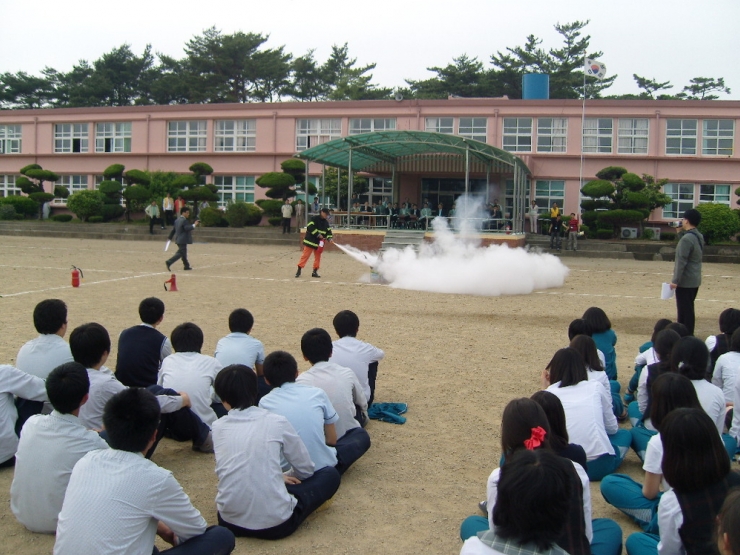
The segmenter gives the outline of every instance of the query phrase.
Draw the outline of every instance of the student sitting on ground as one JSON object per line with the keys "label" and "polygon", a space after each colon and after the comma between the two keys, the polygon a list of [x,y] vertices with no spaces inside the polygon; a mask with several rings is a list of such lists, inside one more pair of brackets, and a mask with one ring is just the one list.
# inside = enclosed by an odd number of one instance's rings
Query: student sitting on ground
{"label": "student sitting on ground", "polygon": [[259,393],[260,398],[271,389],[264,383],[263,368],[265,353],[263,343],[250,335],[254,324],[254,317],[247,309],[239,308],[230,313],[228,323],[231,333],[219,340],[215,350],[214,357],[224,367],[234,364],[241,364],[253,369],[258,377]]}
{"label": "student sitting on ground", "polygon": [[91,451],[76,464],[71,476],[58,522],[54,555],[73,555],[90,554],[125,555],[158,553],[154,548],[155,534],[174,547],[165,552],[172,555],[179,554],[228,555],[234,549],[235,539],[230,531],[218,526],[208,528],[205,520],[193,505],[171,472],[144,458],[156,441],[160,409],[156,397],[142,388],[123,389],[106,403],[103,419],[111,448]]}
{"label": "student sitting on ground", "polygon": [[15,464],[15,455],[18,445],[18,436],[23,423],[19,423],[19,416],[14,401],[16,396],[21,399],[42,402],[48,400],[44,380],[26,373],[12,366],[0,364],[0,468],[10,467]]}
{"label": "student sitting on ground", "polygon": [[370,448],[370,436],[360,425],[367,422],[367,401],[355,374],[348,368],[343,367],[329,361],[332,351],[332,344],[330,334],[321,328],[315,328],[306,332],[301,339],[301,349],[305,360],[314,364],[309,370],[300,374],[296,380],[297,383],[318,387],[326,393],[339,417],[336,424],[337,448],[343,455],[342,462],[347,468]]}
{"label": "student sitting on ground", "polygon": [[159,385],[165,388],[186,392],[189,396],[192,404],[192,409],[209,428],[217,418],[217,409],[222,415],[226,413],[218,401],[214,402],[212,395],[212,387],[218,372],[222,369],[222,365],[213,357],[201,354],[204,337],[201,328],[193,323],[183,323],[175,328],[171,335],[171,341],[176,353],[169,356],[163,361],[158,381]]}
{"label": "student sitting on ground", "polygon": [[717,517],[717,527],[716,534],[720,555],[740,555],[740,489],[734,487],[727,495],[720,511]]}
{"label": "student sitting on ground", "polygon": [[156,329],[163,321],[165,310],[165,305],[160,299],[153,297],[142,300],[138,308],[141,324],[124,330],[119,336],[115,375],[120,382],[129,387],[148,387],[156,384],[161,363],[164,359],[172,353],[172,347],[168,338]]}
{"label": "student sitting on ground", "polygon": [[[286,418],[256,406],[258,395],[257,377],[249,367],[237,364],[225,367],[216,377],[215,390],[228,411],[227,415],[214,423],[213,432],[217,474],[219,482],[216,500],[219,523],[238,536],[247,536],[265,539],[280,539],[292,534],[306,518],[323,503],[334,495],[340,484],[340,475],[334,467],[326,467],[314,472],[314,465],[304,444]],[[283,473],[281,466],[282,457],[292,467],[288,473]]]}
{"label": "student sitting on ground", "polygon": [[344,310],[336,314],[333,320],[333,325],[339,339],[333,342],[332,354],[329,361],[351,369],[358,378],[368,402],[368,406],[373,404],[378,367],[378,362],[384,358],[385,354],[382,350],[356,338],[360,324],[358,316],[350,310]]}
{"label": "student sitting on ground", "polygon": [[77,418],[81,406],[87,401],[90,384],[86,368],[77,362],[68,362],[54,369],[46,378],[46,389],[49,400],[54,408],[50,415],[34,415],[25,423],[16,455],[16,465],[10,491],[12,511],[20,523],[32,532],[52,533],[56,531],[58,515],[61,509],[70,476],[75,464],[88,452],[98,449],[107,449],[108,445],[96,432],[86,429]]}
{"label": "student sitting on ground", "polygon": [[296,431],[306,447],[317,471],[326,467],[335,467],[343,473],[344,468],[340,469],[336,450],[337,438],[335,425],[339,417],[325,392],[319,388],[297,383],[298,367],[295,358],[287,352],[275,351],[265,357],[264,372],[266,382],[274,388],[260,400],[259,407],[286,417]]}

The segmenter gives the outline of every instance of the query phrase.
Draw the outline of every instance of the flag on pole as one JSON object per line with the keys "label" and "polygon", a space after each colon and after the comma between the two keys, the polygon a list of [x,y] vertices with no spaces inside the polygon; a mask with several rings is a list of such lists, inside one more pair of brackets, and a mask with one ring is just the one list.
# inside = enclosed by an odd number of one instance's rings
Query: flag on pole
{"label": "flag on pole", "polygon": [[585,58],[584,70],[586,75],[590,76],[595,77],[600,80],[604,79],[606,74],[606,66],[602,63],[596,60],[588,58]]}

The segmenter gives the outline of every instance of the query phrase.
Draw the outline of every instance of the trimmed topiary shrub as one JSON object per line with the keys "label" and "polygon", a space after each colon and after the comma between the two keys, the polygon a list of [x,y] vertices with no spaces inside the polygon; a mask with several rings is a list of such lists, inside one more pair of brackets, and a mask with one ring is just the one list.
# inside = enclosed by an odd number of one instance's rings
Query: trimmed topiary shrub
{"label": "trimmed topiary shrub", "polygon": [[56,222],[69,222],[73,219],[73,215],[71,214],[58,214],[51,216],[51,218],[50,219]]}
{"label": "trimmed topiary shrub", "polygon": [[261,210],[255,206],[242,201],[237,201],[228,203],[224,212],[224,216],[230,227],[241,228],[245,226],[250,219],[250,207],[254,207],[259,213],[261,220]]}
{"label": "trimmed topiary shrub", "polygon": [[86,221],[93,216],[102,216],[103,204],[103,195],[97,191],[93,190],[83,190],[72,194],[67,201],[67,207],[72,212],[82,221]]}
{"label": "trimmed topiary shrub", "polygon": [[16,220],[16,213],[15,209],[12,205],[8,204],[0,205],[0,220]]}
{"label": "trimmed topiary shrub", "polygon": [[609,229],[598,229],[596,232],[596,238],[599,239],[606,240],[611,239],[615,236],[613,230]]}
{"label": "trimmed topiary shrub", "polygon": [[104,221],[103,216],[90,216],[87,221],[89,222],[87,223],[101,223]]}
{"label": "trimmed topiary shrub", "polygon": [[37,202],[26,196],[14,195],[0,198],[0,205],[9,205],[13,206],[17,214],[20,214],[24,216],[33,216],[38,214],[39,206]]}
{"label": "trimmed topiary shrub", "polygon": [[641,238],[643,239],[650,240],[654,239],[654,233],[653,229],[647,228],[645,230],[644,228]]}
{"label": "trimmed topiary shrub", "polygon": [[199,219],[201,223],[204,227],[214,227],[223,226],[222,222],[227,223],[224,219],[224,213],[220,210],[216,208],[207,207],[200,211],[199,215]]}
{"label": "trimmed topiary shrub", "polygon": [[268,223],[273,226],[278,226],[282,224],[282,217],[277,217],[273,216],[268,218]]}
{"label": "trimmed topiary shrub", "polygon": [[268,217],[279,216],[281,215],[281,206],[285,203],[279,200],[261,199],[256,201],[256,203],[265,213]]}
{"label": "trimmed topiary shrub", "polygon": [[592,180],[585,184],[581,191],[584,195],[595,198],[606,197],[611,196],[616,190],[614,185],[609,181],[599,179],[597,180]]}
{"label": "trimmed topiary shrub", "polygon": [[107,203],[103,206],[101,214],[104,221],[109,221],[117,219],[123,216],[125,212],[124,207],[119,204],[107,204]]}
{"label": "trimmed topiary shrub", "polygon": [[613,181],[620,179],[624,174],[628,173],[626,169],[622,167],[614,166],[609,166],[601,170],[596,174],[597,178],[602,180]]}
{"label": "trimmed topiary shrub", "polygon": [[709,203],[702,203],[695,208],[703,215],[697,230],[703,234],[707,244],[713,244],[718,242],[727,241],[740,230],[740,221],[734,211],[728,206],[723,204]]}
{"label": "trimmed topiary shrub", "polygon": [[669,231],[662,231],[660,236],[660,240],[669,242],[677,240],[676,239],[677,235],[675,232]]}

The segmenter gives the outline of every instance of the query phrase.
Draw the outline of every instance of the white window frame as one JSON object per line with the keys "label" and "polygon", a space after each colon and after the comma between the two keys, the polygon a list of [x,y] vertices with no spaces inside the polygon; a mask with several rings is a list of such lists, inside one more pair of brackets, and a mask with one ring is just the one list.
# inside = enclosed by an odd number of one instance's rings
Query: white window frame
{"label": "white window frame", "polygon": [[644,155],[648,154],[649,137],[649,118],[620,118],[618,121],[618,154],[637,155]]}
{"label": "white window frame", "polygon": [[502,146],[503,150],[510,152],[532,152],[532,127],[533,121],[531,117],[504,117],[503,121]]}
{"label": "white window frame", "polygon": [[664,193],[673,199],[673,202],[662,207],[662,215],[663,219],[670,220],[680,219],[685,211],[695,207],[695,183],[666,183],[663,188]]}
{"label": "white window frame", "polygon": [[[53,185],[60,185],[66,187],[69,191],[70,195],[79,191],[88,190],[88,175],[64,175]],[[68,199],[54,198],[54,205],[66,205]]]}
{"label": "white window frame", "polygon": [[430,132],[434,132],[444,134],[454,134],[454,117],[427,117],[425,120],[425,131]]}
{"label": "white window frame", "polygon": [[207,120],[175,120],[173,121],[168,121],[167,144],[167,152],[202,152],[206,151],[207,131]]}
{"label": "white window frame", "polygon": [[567,150],[567,140],[568,118],[561,118],[547,117],[547,118],[537,118],[537,152],[550,153],[565,153]]}
{"label": "white window frame", "polygon": [[689,155],[693,156],[697,155],[698,131],[698,120],[694,119],[666,119],[666,144],[665,151],[666,155]]}
{"label": "white window frame", "polygon": [[708,203],[723,204],[727,206],[731,206],[732,185],[727,184],[699,184],[699,199],[698,204]]}
{"label": "white window frame", "polygon": [[565,202],[565,198],[566,184],[565,180],[535,180],[535,200],[540,213],[548,213],[553,202],[557,202],[562,212]]}
{"label": "white window frame", "polygon": [[[504,185],[504,205],[501,207],[505,218],[508,213],[509,217],[513,217],[514,195],[514,179],[506,179]],[[525,186],[525,213],[529,210],[531,193],[531,183],[528,179]]]}
{"label": "white window frame", "polygon": [[597,118],[593,117],[583,119],[582,142],[582,150],[584,154],[605,154],[612,153],[613,149],[613,118]]}
{"label": "white window frame", "polygon": [[394,130],[396,129],[396,118],[351,118],[349,121],[349,135],[355,135],[368,133],[372,132]]}
{"label": "white window frame", "polygon": [[214,152],[254,152],[256,149],[256,119],[246,119],[242,120],[216,120],[214,124]]}
{"label": "white window frame", "polygon": [[315,118],[311,119],[298,119],[296,122],[296,151],[302,151],[307,149],[310,141],[310,146],[313,147],[341,137],[341,119],[337,118]]}
{"label": "white window frame", "polygon": [[88,123],[63,123],[54,125],[54,153],[87,153],[89,150],[88,127]]}
{"label": "white window frame", "polygon": [[214,184],[218,189],[217,195],[219,195],[218,206],[223,209],[229,202],[242,201],[250,203],[254,203],[255,189],[255,176],[249,175],[214,175]]}
{"label": "white window frame", "polygon": [[487,117],[460,117],[458,121],[458,136],[482,142],[487,142]]}
{"label": "white window frame", "polygon": [[95,124],[95,153],[126,153],[131,151],[132,122],[102,122]]}
{"label": "white window frame", "polygon": [[22,151],[22,125],[5,124],[0,126],[0,154],[20,154]]}
{"label": "white window frame", "polygon": [[707,156],[732,156],[734,149],[734,136],[735,124],[734,120],[728,119],[705,119],[702,123],[702,155]]}
{"label": "white window frame", "polygon": [[16,186],[16,175],[0,175],[0,197],[16,196],[20,196],[23,192],[18,188]]}

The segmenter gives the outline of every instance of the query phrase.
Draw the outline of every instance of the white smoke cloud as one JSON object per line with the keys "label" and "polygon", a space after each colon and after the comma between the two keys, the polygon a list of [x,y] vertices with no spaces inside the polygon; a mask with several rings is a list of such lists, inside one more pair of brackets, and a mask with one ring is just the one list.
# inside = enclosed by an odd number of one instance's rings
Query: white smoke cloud
{"label": "white smoke cloud", "polygon": [[422,291],[490,296],[525,294],[538,290],[562,286],[569,270],[556,256],[536,251],[499,245],[480,247],[477,231],[481,222],[480,215],[483,205],[478,199],[457,199],[455,223],[458,234],[452,233],[445,218],[437,218],[433,221],[434,242],[423,244],[418,254],[411,246],[403,250],[391,249],[381,254],[368,253],[349,246],[336,245],[354,259],[372,268],[391,287]]}

